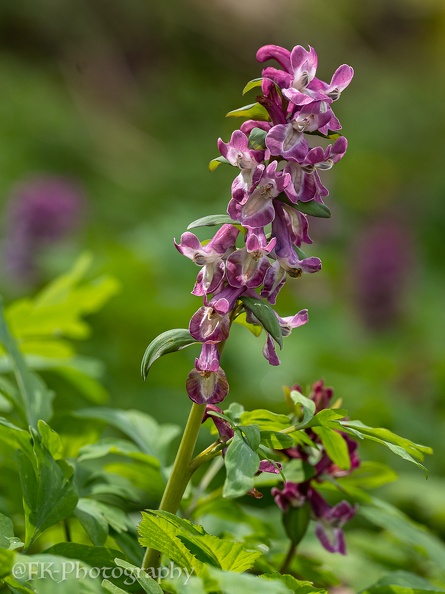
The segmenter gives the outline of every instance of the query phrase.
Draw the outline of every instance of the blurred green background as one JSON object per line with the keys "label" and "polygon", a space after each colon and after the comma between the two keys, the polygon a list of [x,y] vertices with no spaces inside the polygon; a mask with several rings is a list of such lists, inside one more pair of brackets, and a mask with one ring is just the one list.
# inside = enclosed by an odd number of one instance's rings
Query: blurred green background
{"label": "blurred green background", "polygon": [[[284,411],[281,386],[299,383],[304,387],[322,376],[355,418],[376,426],[382,425],[434,448],[437,455],[427,463],[432,475],[427,484],[421,473],[391,458],[401,475],[400,482],[386,488],[385,495],[443,537],[445,533],[443,427],[445,412],[444,308],[445,150],[445,5],[443,0],[309,0],[242,0],[172,0],[163,3],[144,0],[43,0],[0,3],[0,202],[3,215],[0,290],[7,300],[31,293],[71,265],[80,252],[93,252],[96,271],[110,273],[118,279],[122,289],[101,312],[90,319],[95,332],[78,350],[106,361],[104,380],[112,405],[142,409],[158,418],[183,424],[189,405],[183,383],[197,353],[193,348],[159,360],[144,385],[138,371],[145,347],[160,331],[185,326],[201,302],[190,294],[198,269],[175,250],[173,243],[193,219],[225,211],[234,171],[228,166],[209,174],[206,163],[217,155],[216,138],[227,140],[239,121],[223,119],[227,111],[254,101],[254,93],[241,98],[243,85],[262,73],[254,53],[263,44],[314,46],[319,54],[319,78],[329,79],[339,64],[349,63],[356,71],[354,80],[335,107],[350,145],[345,159],[323,178],[330,189],[331,220],[311,220],[312,245],[306,251],[323,259],[323,271],[288,283],[277,306],[282,316],[308,307],[311,321],[285,341],[280,368],[270,368],[260,353],[264,341],[236,326],[222,360],[231,386],[229,401],[240,401],[248,408],[265,406]],[[25,185],[60,177],[79,194],[78,223],[65,238],[24,247],[15,227],[14,206]],[[23,250],[29,270],[26,275],[14,266],[14,249]],[[365,456],[388,460],[379,447],[367,449]],[[211,230],[199,230],[200,239],[210,238]]]}

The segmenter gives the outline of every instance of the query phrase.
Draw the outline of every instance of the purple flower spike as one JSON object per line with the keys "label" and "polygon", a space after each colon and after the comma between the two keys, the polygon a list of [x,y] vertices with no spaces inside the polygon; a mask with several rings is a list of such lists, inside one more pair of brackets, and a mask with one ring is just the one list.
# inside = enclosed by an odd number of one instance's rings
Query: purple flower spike
{"label": "purple flower spike", "polygon": [[272,222],[275,216],[275,210],[273,202],[273,198],[277,197],[285,188],[290,182],[290,176],[285,173],[276,171],[278,162],[274,161],[264,169],[259,166],[254,173],[252,190],[242,207],[241,214],[241,221],[244,226],[252,228],[260,228]]}
{"label": "purple flower spike", "polygon": [[327,551],[335,553],[346,554],[346,546],[342,528],[355,514],[357,510],[357,506],[352,506],[346,501],[342,501],[333,507],[330,507],[328,503],[315,491],[311,489],[309,500],[313,512],[318,521],[315,528],[315,533],[321,544]]}
{"label": "purple flower spike", "polygon": [[201,342],[216,343],[224,341],[228,338],[230,330],[230,323],[228,315],[222,315],[217,312],[210,306],[202,306],[192,317],[189,324],[189,330],[191,335],[197,340]]}

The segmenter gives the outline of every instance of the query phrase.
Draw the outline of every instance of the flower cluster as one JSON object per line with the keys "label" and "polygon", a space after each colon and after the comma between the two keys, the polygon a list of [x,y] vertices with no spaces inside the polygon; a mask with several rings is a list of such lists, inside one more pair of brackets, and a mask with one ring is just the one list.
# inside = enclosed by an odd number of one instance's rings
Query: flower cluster
{"label": "flower cluster", "polygon": [[[316,522],[315,533],[323,547],[330,552],[346,553],[346,549],[342,526],[353,517],[357,508],[344,500],[332,507],[327,502],[316,489],[316,485],[327,477],[338,478],[349,474],[361,464],[357,452],[357,443],[346,434],[341,432],[336,432],[343,438],[348,451],[350,463],[349,468],[341,469],[330,458],[319,436],[311,429],[307,429],[305,433],[309,439],[307,445],[299,445],[283,451],[288,459],[300,459],[311,468],[310,477],[303,482],[297,483],[286,481],[282,489],[272,488],[272,494],[277,504],[284,513],[293,508],[301,508],[308,505],[312,516]],[[315,412],[317,413],[324,409],[329,408],[333,394],[333,390],[324,386],[323,380],[314,384],[309,398],[315,402]],[[302,391],[298,386],[293,386],[291,390]]]}
{"label": "flower cluster", "polygon": [[[192,293],[203,298],[203,305],[191,318],[189,330],[194,339],[202,343],[202,351],[187,379],[187,392],[195,403],[217,403],[222,401],[228,392],[228,382],[220,364],[220,346],[229,336],[231,322],[245,309],[248,322],[260,324],[270,331],[253,305],[264,299],[273,306],[288,276],[299,277],[303,272],[312,273],[321,269],[321,261],[315,257],[306,257],[300,249],[302,243],[310,243],[306,213],[315,213],[314,205],[323,205],[323,198],[329,194],[318,173],[329,169],[344,156],[347,146],[346,138],[336,133],[341,127],[331,107],[352,78],[353,69],[345,65],[337,69],[329,84],[316,78],[317,56],[314,50],[296,46],[291,52],[278,46],[269,45],[261,48],[256,55],[259,62],[275,59],[282,68],[266,67],[261,74],[262,94],[246,114],[255,118],[245,122],[233,133],[229,142],[217,141],[221,155],[218,159],[240,170],[233,183],[227,211],[233,223],[224,224],[209,243],[204,244],[191,232],[184,233],[176,246],[178,251],[201,267]],[[293,316],[282,318],[275,314],[284,337],[293,329],[307,322],[307,309]],[[273,341],[282,342],[269,331],[263,354],[273,366],[280,364]],[[312,146],[314,140],[321,137],[329,140],[333,135],[336,141],[326,146]],[[240,235],[244,241],[241,248],[236,246]]]}

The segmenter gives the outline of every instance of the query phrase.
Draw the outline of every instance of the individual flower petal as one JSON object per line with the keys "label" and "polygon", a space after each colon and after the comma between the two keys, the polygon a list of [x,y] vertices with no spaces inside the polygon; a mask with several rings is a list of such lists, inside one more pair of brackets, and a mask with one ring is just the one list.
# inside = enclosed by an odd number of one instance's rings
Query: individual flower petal
{"label": "individual flower petal", "polygon": [[291,334],[292,330],[296,328],[306,324],[308,321],[308,309],[300,310],[296,315],[282,318],[276,314],[278,320],[282,330],[283,337],[289,336]]}
{"label": "individual flower petal", "polygon": [[268,333],[266,341],[262,350],[263,356],[266,358],[270,365],[275,366],[279,366],[281,362],[277,355],[274,341]]}
{"label": "individual flower petal", "polygon": [[308,145],[303,132],[298,130],[298,122],[295,121],[295,125],[291,123],[285,125],[281,124],[274,126],[268,133],[266,137],[266,145],[272,155],[278,156],[282,156],[286,159],[298,161],[304,160],[309,149]]}
{"label": "individual flower petal", "polygon": [[320,203],[323,203],[323,198],[329,194],[328,190],[321,182],[318,172],[311,167],[309,170],[304,168],[299,164],[295,162],[288,162],[284,170],[291,178],[291,182],[286,186],[285,191],[288,198],[295,204],[299,201],[306,202],[311,200],[315,200]]}
{"label": "individual flower petal", "polygon": [[216,312],[221,315],[227,314],[228,312],[232,311],[238,298],[246,291],[246,286],[238,287],[233,287],[229,285],[225,285],[218,293],[216,293],[210,301],[209,304],[213,309]]}
{"label": "individual flower petal", "polygon": [[202,344],[202,347],[200,357],[195,360],[195,368],[199,371],[218,371],[220,364],[220,357],[218,349],[215,343],[206,342]]}
{"label": "individual flower petal", "polygon": [[225,143],[220,139],[218,139],[218,147],[222,156],[228,160],[231,165],[238,167],[241,171],[241,175],[247,184],[249,184],[252,176],[252,172],[264,158],[264,150],[254,150],[249,148],[249,141],[246,135],[240,130],[235,130],[232,135],[229,143]]}
{"label": "individual flower petal", "polygon": [[190,334],[197,340],[201,342],[211,342],[216,343],[224,341],[228,338],[230,330],[230,323],[228,315],[222,315],[216,311],[212,306],[202,306],[192,317],[190,321],[189,328]]}
{"label": "individual flower petal", "polygon": [[280,65],[284,69],[289,72],[291,71],[291,52],[288,50],[280,46],[270,44],[263,46],[257,51],[256,58],[258,62],[264,62],[268,60],[273,59],[277,61]]}
{"label": "individual flower petal", "polygon": [[189,374],[186,381],[186,389],[188,394],[192,401],[198,404],[212,404],[221,402],[228,394],[229,388],[225,373],[220,367],[217,371],[200,371],[194,368]]}

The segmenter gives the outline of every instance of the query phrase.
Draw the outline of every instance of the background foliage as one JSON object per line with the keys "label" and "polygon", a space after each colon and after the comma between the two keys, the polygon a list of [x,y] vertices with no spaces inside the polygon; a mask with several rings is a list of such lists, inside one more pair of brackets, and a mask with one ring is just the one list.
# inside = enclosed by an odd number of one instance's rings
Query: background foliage
{"label": "background foliage", "polygon": [[[227,167],[210,174],[206,163],[217,154],[216,137],[228,140],[233,124],[224,113],[240,105],[243,85],[261,72],[254,53],[263,43],[314,45],[320,57],[320,74],[327,78],[340,62],[351,63],[357,74],[337,109],[351,147],[329,182],[333,219],[313,221],[314,254],[323,258],[324,271],[288,286],[280,307],[283,316],[308,306],[311,320],[287,341],[280,368],[269,368],[261,356],[261,343],[237,326],[223,356],[231,388],[229,399],[243,403],[247,409],[267,407],[284,412],[281,386],[297,382],[305,386],[322,375],[353,415],[376,427],[382,425],[434,448],[437,455],[428,461],[430,479],[390,458],[401,478],[382,490],[382,495],[441,538],[445,538],[445,518],[441,498],[445,485],[441,435],[445,411],[443,227],[445,219],[442,197],[445,191],[443,94],[439,85],[445,74],[445,9],[442,0],[316,1],[277,0],[272,7],[264,0],[226,1],[176,0],[166,3],[73,0],[5,3],[0,6],[0,70],[2,94],[0,105],[0,200],[3,213],[0,290],[6,302],[33,293],[72,265],[81,251],[93,254],[91,279],[104,276],[103,299],[114,296],[100,312],[87,320],[93,331],[87,340],[76,344],[77,371],[59,372],[63,365],[33,360],[57,395],[52,404],[57,410],[107,402],[110,407],[143,410],[162,422],[183,424],[189,405],[183,385],[196,353],[193,347],[158,362],[145,385],[138,370],[146,344],[164,329],[182,327],[199,305],[190,294],[196,269],[176,252],[172,243],[193,219],[222,211],[233,174]],[[37,176],[68,178],[79,191],[79,224],[66,239],[32,250],[33,275],[24,277],[12,266],[10,245],[15,245],[12,206],[23,183],[33,183]],[[351,556],[344,577],[356,590],[384,574],[394,537],[383,518],[379,538],[370,540],[365,519],[349,532]],[[103,377],[101,393],[88,393],[85,364],[90,374]],[[7,503],[15,486],[1,485],[0,512],[10,514]],[[55,359],[72,355],[60,341],[43,357]],[[411,554],[402,548],[392,556],[393,567],[410,564]],[[364,445],[365,456],[387,461],[384,451]],[[65,329],[70,339],[86,338],[85,330]],[[419,573],[428,574],[430,568],[414,555]],[[339,564],[335,556],[322,559],[331,570]],[[8,401],[1,398],[0,407],[7,413]]]}

